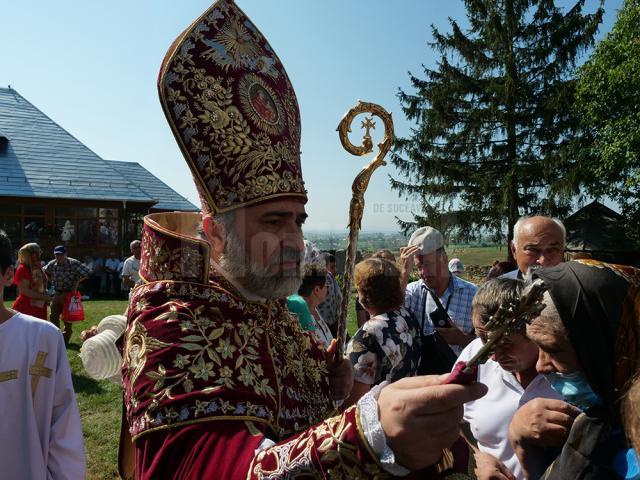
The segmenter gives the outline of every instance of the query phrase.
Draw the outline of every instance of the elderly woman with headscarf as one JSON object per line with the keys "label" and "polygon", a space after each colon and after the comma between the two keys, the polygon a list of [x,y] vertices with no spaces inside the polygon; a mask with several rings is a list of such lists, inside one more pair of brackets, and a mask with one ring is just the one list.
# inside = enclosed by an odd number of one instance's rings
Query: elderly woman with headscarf
{"label": "elderly woman with headscarf", "polygon": [[[510,439],[529,477],[560,480],[636,478],[629,475],[634,467],[627,462],[629,450],[620,419],[620,401],[638,365],[640,348],[638,324],[640,308],[640,271],[634,268],[585,260],[569,262],[534,272],[533,277],[541,278],[548,288],[544,301],[546,308],[527,328],[527,335],[539,346],[539,357],[536,368],[564,398],[566,402],[547,399],[537,399],[522,407],[514,416],[510,429]],[[549,466],[550,447],[557,447],[554,453],[555,459]]]}
{"label": "elderly woman with headscarf", "polygon": [[28,243],[21,247],[18,252],[18,267],[15,272],[14,277],[14,283],[17,287],[19,294],[12,307],[16,311],[38,318],[47,320],[47,303],[51,302],[51,297],[46,292],[46,288],[47,278],[43,271],[40,258],[41,250],[37,243]]}

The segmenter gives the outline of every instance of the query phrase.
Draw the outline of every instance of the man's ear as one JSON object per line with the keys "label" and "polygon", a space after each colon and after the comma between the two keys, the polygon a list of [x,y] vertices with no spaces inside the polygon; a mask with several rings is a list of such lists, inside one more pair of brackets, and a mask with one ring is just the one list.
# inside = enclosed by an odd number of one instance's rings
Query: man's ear
{"label": "man's ear", "polygon": [[515,258],[516,256],[516,248],[515,244],[513,240],[512,239],[509,243],[509,246],[513,257]]}
{"label": "man's ear", "polygon": [[11,286],[13,282],[14,274],[14,268],[11,264],[1,275],[2,287],[6,288]]}
{"label": "man's ear", "polygon": [[211,252],[213,259],[217,261],[224,251],[226,234],[225,230],[223,225],[215,221],[211,215],[204,216],[202,225],[205,236],[211,247]]}

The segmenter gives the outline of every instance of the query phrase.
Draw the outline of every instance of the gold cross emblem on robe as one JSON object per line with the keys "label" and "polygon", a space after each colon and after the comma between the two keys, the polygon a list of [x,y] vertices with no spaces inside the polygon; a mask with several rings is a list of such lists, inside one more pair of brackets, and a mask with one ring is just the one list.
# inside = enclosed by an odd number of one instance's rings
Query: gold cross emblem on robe
{"label": "gold cross emblem on robe", "polygon": [[32,376],[31,381],[32,396],[34,396],[40,379],[42,377],[51,378],[52,370],[44,366],[47,356],[48,356],[48,352],[39,351],[37,355],[36,360],[34,364],[30,366],[29,370],[29,374]]}
{"label": "gold cross emblem on robe", "polygon": [[0,372],[0,383],[5,381],[14,380],[18,378],[18,370],[10,370],[8,371]]}

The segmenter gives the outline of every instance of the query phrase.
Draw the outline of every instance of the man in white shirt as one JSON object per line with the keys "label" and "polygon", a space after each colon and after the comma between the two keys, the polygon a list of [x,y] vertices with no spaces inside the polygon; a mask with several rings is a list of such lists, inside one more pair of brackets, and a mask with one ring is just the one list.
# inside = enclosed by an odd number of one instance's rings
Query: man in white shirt
{"label": "man in white shirt", "polygon": [[123,290],[128,291],[136,285],[140,283],[140,278],[139,273],[141,253],[141,243],[139,240],[135,240],[130,243],[130,249],[132,256],[128,257],[124,262],[121,275],[122,281],[122,286]]}
{"label": "man in white shirt", "polygon": [[118,295],[120,290],[120,275],[119,268],[120,262],[115,253],[116,252],[111,252],[108,259],[105,261],[104,270],[106,274],[106,291],[107,295]]}
{"label": "man in white shirt", "polygon": [[[520,464],[508,438],[509,425],[516,410],[522,405],[537,397],[561,399],[545,378],[537,373],[536,366],[538,351],[536,344],[527,338],[523,331],[513,333],[504,338],[488,361],[478,367],[478,381],[488,386],[488,393],[484,397],[464,405],[464,421],[470,426],[470,432],[477,443],[479,452],[475,453],[477,467],[476,474],[478,479],[520,480],[525,478]],[[484,325],[497,310],[501,303],[516,301],[520,296],[524,283],[518,279],[498,278],[488,281],[479,288],[473,301],[472,319],[478,338],[471,342],[462,352],[459,357],[459,361],[468,361],[479,351],[489,334]]]}
{"label": "man in white shirt", "polygon": [[6,308],[4,304],[4,289],[12,284],[13,278],[12,253],[10,241],[4,232],[0,231],[0,419],[0,477],[10,479],[31,479],[80,480],[86,478],[86,460],[79,414],[71,379],[70,368],[62,335],[53,324]]}

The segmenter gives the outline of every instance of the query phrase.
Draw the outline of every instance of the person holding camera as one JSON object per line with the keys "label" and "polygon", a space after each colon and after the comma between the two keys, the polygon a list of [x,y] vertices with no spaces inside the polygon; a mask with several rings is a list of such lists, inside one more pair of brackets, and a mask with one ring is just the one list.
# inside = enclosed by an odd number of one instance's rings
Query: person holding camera
{"label": "person holding camera", "polygon": [[402,258],[412,254],[414,263],[420,274],[420,280],[408,284],[405,293],[405,307],[421,322],[423,335],[429,336],[437,332],[456,355],[475,338],[471,315],[472,301],[477,289],[476,285],[451,274],[448,268],[449,259],[445,250],[444,239],[441,233],[433,227],[425,226],[417,229],[411,236],[407,246],[401,250]]}

